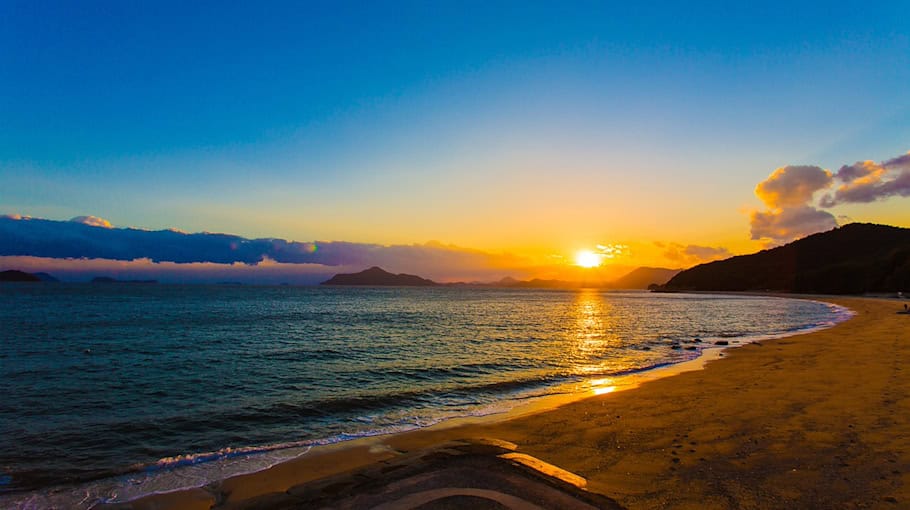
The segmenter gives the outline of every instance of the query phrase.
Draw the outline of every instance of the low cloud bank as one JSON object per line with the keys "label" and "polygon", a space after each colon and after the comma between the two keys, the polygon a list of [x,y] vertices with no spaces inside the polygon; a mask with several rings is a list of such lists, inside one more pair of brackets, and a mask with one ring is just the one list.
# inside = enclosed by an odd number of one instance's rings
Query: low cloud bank
{"label": "low cloud bank", "polygon": [[344,242],[298,242],[281,239],[249,239],[234,235],[215,233],[186,233],[174,230],[151,231],[110,226],[110,222],[96,217],[79,217],[67,222],[10,215],[0,217],[0,257],[25,256],[43,259],[100,259],[108,261],[144,261],[149,264],[204,264],[262,266],[276,264],[289,273],[297,265],[312,265],[314,269],[328,275],[345,270],[360,270],[375,264],[394,272],[409,272],[440,279],[464,279],[501,278],[505,272],[519,274],[531,265],[526,259],[508,254],[494,254],[433,242],[424,244],[387,246],[372,244]]}

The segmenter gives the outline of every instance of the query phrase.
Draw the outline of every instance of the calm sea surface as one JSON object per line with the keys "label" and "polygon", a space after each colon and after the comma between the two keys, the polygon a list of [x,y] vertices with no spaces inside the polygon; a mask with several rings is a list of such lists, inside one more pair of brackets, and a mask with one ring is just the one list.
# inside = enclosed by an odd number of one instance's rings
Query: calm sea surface
{"label": "calm sea surface", "polygon": [[115,284],[3,284],[0,295],[0,507],[88,507],[97,502],[130,499],[139,495],[201,485],[216,478],[257,470],[306,452],[312,445],[427,426],[448,418],[501,412],[533,397],[589,389],[592,381],[685,361],[720,339],[736,344],[830,325],[848,316],[844,309],[816,302],[758,297],[603,292],[438,288],[328,288]]}

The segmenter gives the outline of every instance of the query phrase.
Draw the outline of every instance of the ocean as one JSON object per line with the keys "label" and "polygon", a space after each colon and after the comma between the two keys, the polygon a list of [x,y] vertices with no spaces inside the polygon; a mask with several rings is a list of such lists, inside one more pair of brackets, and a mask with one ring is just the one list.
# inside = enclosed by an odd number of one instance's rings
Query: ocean
{"label": "ocean", "polygon": [[692,359],[719,341],[735,345],[830,326],[850,315],[845,309],[821,302],[765,297],[615,292],[472,288],[267,287],[228,285],[80,284],[2,284],[0,292],[0,508],[88,508],[101,501],[125,501],[144,495],[197,486],[231,475],[256,471],[303,454],[316,445],[425,427],[451,418],[501,413],[541,396],[589,392],[597,380],[620,377]]}

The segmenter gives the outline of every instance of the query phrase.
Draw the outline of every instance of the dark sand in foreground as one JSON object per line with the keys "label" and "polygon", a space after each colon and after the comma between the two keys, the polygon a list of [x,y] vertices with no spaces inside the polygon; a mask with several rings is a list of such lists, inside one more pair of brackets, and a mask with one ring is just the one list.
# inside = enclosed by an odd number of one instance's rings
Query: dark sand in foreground
{"label": "dark sand in foreground", "polygon": [[638,388],[582,400],[543,412],[499,422],[445,427],[334,445],[259,473],[232,478],[209,487],[142,499],[118,508],[211,508],[242,508],[254,497],[355,468],[452,439],[490,436],[518,444],[518,450],[587,478],[587,490],[606,495],[631,509],[672,508],[910,508],[910,365],[910,316],[895,313],[904,307],[901,301],[857,298],[823,298],[858,312],[855,318],[828,330],[764,342],[726,351],[724,359],[708,363],[706,368],[646,382]]}

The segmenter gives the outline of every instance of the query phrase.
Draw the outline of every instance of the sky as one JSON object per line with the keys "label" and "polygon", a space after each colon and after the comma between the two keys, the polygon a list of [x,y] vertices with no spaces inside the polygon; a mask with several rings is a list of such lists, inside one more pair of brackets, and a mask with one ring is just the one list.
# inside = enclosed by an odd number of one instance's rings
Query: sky
{"label": "sky", "polygon": [[[419,267],[436,278],[571,277],[578,250],[595,252],[607,273],[643,265],[679,267],[768,247],[855,220],[910,227],[910,170],[903,158],[910,149],[910,5],[906,2],[766,2],[737,6],[724,2],[363,2],[4,2],[0,11],[0,214],[60,221],[94,216],[119,228],[227,233],[242,237],[380,248],[411,247],[391,265],[405,271],[439,250],[438,266]],[[463,271],[446,270],[452,251],[467,257]]]}

